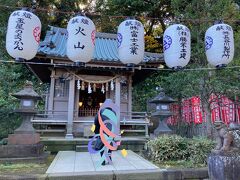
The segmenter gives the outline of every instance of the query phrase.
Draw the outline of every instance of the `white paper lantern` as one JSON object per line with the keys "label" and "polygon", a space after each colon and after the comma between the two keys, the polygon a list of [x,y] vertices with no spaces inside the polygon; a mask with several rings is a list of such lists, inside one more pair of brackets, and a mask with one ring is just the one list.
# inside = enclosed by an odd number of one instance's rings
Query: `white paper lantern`
{"label": "white paper lantern", "polygon": [[6,48],[9,55],[16,59],[21,58],[28,60],[34,58],[37,52],[40,39],[41,27],[41,23],[38,17],[32,13],[24,10],[17,10],[19,11],[14,11],[9,17],[7,33],[6,38]]}
{"label": "white paper lantern", "polygon": [[77,16],[73,18],[68,22],[67,31],[68,31],[67,50],[67,55],[69,59],[75,62],[81,62],[85,63],[90,61],[93,57],[95,40],[95,35],[96,29],[94,24],[91,19],[88,18],[84,16]]}
{"label": "white paper lantern", "polygon": [[164,35],[163,41],[164,57],[166,65],[170,68],[177,69],[177,68],[181,68],[187,65],[190,60],[191,50],[191,36],[190,31],[186,26],[179,24],[175,24],[170,26],[165,30]]}
{"label": "white paper lantern", "polygon": [[232,61],[234,54],[234,40],[232,27],[226,24],[217,24],[212,26],[206,31],[205,38],[205,47],[207,59],[210,64],[217,67],[225,66]]}
{"label": "white paper lantern", "polygon": [[144,29],[142,23],[138,21],[133,19],[123,21],[119,26],[118,29],[118,50],[120,61],[125,64],[137,64],[143,61],[144,55]]}

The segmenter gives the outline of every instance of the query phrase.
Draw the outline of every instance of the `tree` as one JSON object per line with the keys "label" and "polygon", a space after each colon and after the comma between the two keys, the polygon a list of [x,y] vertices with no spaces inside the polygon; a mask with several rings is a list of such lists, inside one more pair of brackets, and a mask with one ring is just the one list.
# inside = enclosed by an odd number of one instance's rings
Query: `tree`
{"label": "tree", "polygon": [[[187,13],[180,14],[185,18],[195,19],[198,18],[201,22],[201,17],[205,17],[204,18],[202,23],[194,24],[189,23],[189,26],[192,33],[192,54],[191,63],[196,65],[205,67],[209,67],[205,56],[204,47],[204,41],[203,37],[206,30],[215,20],[220,19],[235,19],[240,15],[235,5],[232,0],[208,1],[203,0],[199,1],[192,0],[190,4],[189,1],[182,1],[176,0],[172,2],[173,8],[176,16],[183,12]],[[212,93],[218,94],[224,94],[229,95],[227,92],[233,88],[239,87],[238,79],[234,77],[239,73],[235,70],[224,69],[220,71],[214,72],[209,72],[207,71],[199,73],[198,74],[197,82],[193,74],[191,73],[186,74],[184,79],[189,78],[194,82],[192,88],[191,86],[192,95],[200,95],[203,104],[203,108],[207,114],[207,129],[208,135],[211,135],[212,128],[211,124],[209,106],[209,98]],[[236,31],[236,34],[239,29],[235,25],[230,22],[233,27]],[[172,74],[167,78],[174,78],[174,74]],[[193,7],[197,7],[198,11],[195,11]],[[187,91],[191,88],[187,87],[186,89]],[[231,74],[230,78],[229,80],[229,74]]]}
{"label": "tree", "polygon": [[[165,26],[166,26],[164,21],[172,17],[172,14],[170,1],[164,0],[106,0],[108,1],[102,0],[96,0],[96,12],[100,12],[102,16],[106,15],[115,16],[135,16],[150,17],[154,17],[158,19],[142,19],[140,20],[144,22],[145,26],[146,35],[152,35],[152,34],[155,30],[154,26],[158,26],[158,28],[165,30]],[[119,22],[119,19],[112,19],[108,25],[110,28],[111,26],[110,23],[115,22]],[[104,27],[102,27],[102,31],[106,32]],[[124,18],[120,20],[121,21],[125,18],[123,17]],[[113,30],[115,26],[114,25]],[[155,36],[157,35],[156,33]]]}
{"label": "tree", "polygon": [[[222,69],[214,71],[213,70],[187,71],[169,72],[165,73],[161,72],[155,74],[144,82],[135,87],[134,96],[136,99],[142,96],[145,97],[152,93],[140,92],[147,86],[153,90],[156,86],[160,86],[164,88],[167,94],[179,100],[200,94],[204,110],[207,114],[207,129],[208,135],[212,135],[212,126],[210,116],[209,98],[212,93],[226,95],[231,98],[233,98],[240,95],[239,89],[240,85],[239,80],[239,69]],[[205,56],[204,45],[204,36],[205,32],[212,24],[217,19],[239,19],[239,11],[232,0],[222,0],[218,1],[208,0],[193,0],[189,1],[185,0],[174,0],[170,2],[172,11],[175,17],[181,17],[183,24],[187,25],[190,29],[192,37],[192,53],[189,67],[193,69],[203,67],[208,68],[209,66]],[[240,29],[234,20],[227,22],[232,26],[235,32],[235,44],[236,51],[234,61],[229,65],[239,65],[240,56],[239,55],[239,41]],[[145,103],[146,99],[143,98],[143,102],[136,101],[136,104]],[[141,86],[141,90],[137,88]]]}
{"label": "tree", "polygon": [[[5,38],[7,27],[8,18],[13,11],[20,8],[7,8],[1,7],[0,26],[0,61],[0,74],[1,72],[0,81],[0,128],[0,139],[7,136],[7,134],[12,132],[18,125],[20,121],[20,118],[12,113],[18,104],[15,98],[13,98],[10,94],[18,91],[22,88],[25,81],[28,80],[32,81],[34,85],[34,89],[40,94],[46,89],[46,85],[40,85],[38,79],[27,69],[25,65],[10,63],[5,62],[13,60],[7,53],[5,49]],[[48,0],[42,1],[38,0],[36,1],[37,9],[34,13],[41,19],[42,27],[42,34],[41,38],[45,37],[45,32],[49,25],[53,25],[61,27],[65,27],[69,19],[76,14],[81,12],[82,10],[87,13],[92,11],[92,0],[73,0],[69,1],[65,0]],[[32,1],[26,0],[0,0],[0,5],[3,5],[11,7],[32,7]],[[60,13],[57,11],[68,12],[72,13]]]}
{"label": "tree", "polygon": [[150,52],[161,52],[161,48],[162,49],[161,45],[154,37],[149,35],[145,35],[144,39],[145,41],[145,51]]}
{"label": "tree", "polygon": [[[8,134],[13,132],[14,129],[19,126],[21,119],[18,115],[14,114],[13,111],[19,103],[16,99],[11,96],[11,94],[18,91],[22,88],[25,81],[28,80],[32,81],[34,84],[35,90],[37,86],[38,92],[41,92],[43,89],[43,87],[39,85],[39,82],[33,74],[27,69],[25,65],[16,64],[14,63],[10,63],[13,59],[7,54],[5,46],[6,34],[8,19],[12,11],[12,9],[5,8],[1,8],[0,25],[0,70],[1,75],[0,78],[0,139],[7,136]],[[8,0],[0,0],[0,5],[16,6],[23,5],[25,4],[18,4],[23,2],[22,1]]]}

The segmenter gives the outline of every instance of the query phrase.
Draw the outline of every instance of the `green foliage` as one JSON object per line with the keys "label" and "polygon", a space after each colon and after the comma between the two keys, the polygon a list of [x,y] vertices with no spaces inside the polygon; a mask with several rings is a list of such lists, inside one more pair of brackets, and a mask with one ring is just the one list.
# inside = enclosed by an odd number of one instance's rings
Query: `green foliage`
{"label": "green foliage", "polygon": [[14,109],[16,109],[19,104],[19,100],[18,100],[12,96],[10,94],[15,93],[22,89],[24,84],[26,80],[31,80],[34,84],[34,89],[40,94],[42,94],[42,92],[45,87],[44,85],[40,86],[35,76],[33,76],[29,70],[24,66],[20,65],[5,63],[7,64],[0,64],[0,74],[1,72],[0,81],[0,134],[0,139],[7,137],[8,133],[13,133],[14,128],[15,129],[20,125],[21,119],[17,114],[13,113]]}
{"label": "green foliage", "polygon": [[[36,177],[36,175],[44,175],[50,165],[55,157],[54,155],[49,155],[46,160],[42,163],[37,163],[39,162],[34,163],[30,162],[13,162],[15,163],[9,162],[4,162],[0,163],[0,174],[3,175],[9,175],[17,177],[17,176],[21,176],[21,179],[30,179],[28,178],[32,176]],[[27,176],[24,176],[25,175]]]}
{"label": "green foliage", "polygon": [[0,141],[0,145],[7,145],[8,144],[8,140],[9,139],[5,138]]}
{"label": "green foliage", "polygon": [[148,141],[147,145],[148,149],[148,156],[154,161],[158,163],[162,162],[163,161],[189,161],[193,163],[191,164],[206,164],[207,156],[210,152],[211,150],[214,146],[214,142],[208,139],[204,138],[195,137],[192,139],[184,138],[180,136],[174,135],[163,135],[153,140]]}
{"label": "green foliage", "polygon": [[[8,133],[13,133],[13,130],[17,128],[20,124],[21,120],[18,115],[14,114],[13,111],[17,106],[18,102],[15,98],[11,96],[11,93],[13,93],[21,89],[23,84],[23,80],[29,78],[28,74],[29,73],[25,74],[21,71],[24,69],[26,73],[27,72],[25,68],[23,68],[19,65],[9,64],[0,64],[0,74],[1,72],[0,81],[0,132],[0,139],[7,137]],[[31,77],[30,80],[32,79]]]}
{"label": "green foliage", "polygon": [[[160,86],[165,89],[165,93],[170,96],[181,102],[182,98],[187,98],[192,96],[199,95],[202,102],[204,112],[206,112],[207,122],[206,121],[207,134],[211,136],[212,127],[210,119],[209,100],[209,96],[213,93],[218,93],[223,94],[233,99],[240,96],[240,89],[239,91],[240,83],[239,79],[240,73],[239,68],[231,69],[211,70],[205,69],[211,67],[208,63],[205,55],[204,40],[204,35],[207,29],[217,20],[226,19],[225,23],[229,24],[234,28],[235,46],[235,54],[233,62],[229,64],[229,66],[240,65],[240,31],[239,24],[235,21],[230,21],[239,19],[240,15],[239,10],[233,0],[222,0],[218,1],[212,0],[204,1],[206,0],[193,0],[189,1],[185,0],[171,0],[171,12],[175,18],[183,18],[183,23],[191,30],[191,59],[186,69],[197,69],[195,70],[173,71],[154,73],[154,75],[146,79],[145,81],[138,84],[134,87],[133,96],[133,103],[137,110],[147,110],[146,106],[147,98],[153,98],[156,94],[155,87]],[[189,20],[184,20],[185,19],[193,19],[193,21]],[[200,68],[204,68],[201,70],[196,70]]]}
{"label": "green foliage", "polygon": [[[8,61],[13,60],[7,53],[5,47],[5,39],[8,20],[10,13],[14,10],[0,7],[1,11],[0,22],[0,40],[1,38],[0,45],[0,75],[1,73],[0,80],[0,139],[7,137],[8,133],[13,133],[13,130],[19,126],[21,122],[21,118],[17,114],[13,113],[14,109],[18,107],[19,101],[15,98],[10,95],[16,92],[23,88],[23,86],[26,80],[32,81],[34,84],[34,88],[40,95],[46,86],[40,86],[37,79],[25,65],[18,65],[18,64],[2,62],[3,61]],[[17,6],[30,6],[31,1],[21,0],[22,1],[10,0],[0,0],[0,5]]]}
{"label": "green foliage", "polygon": [[133,111],[146,111],[147,109],[147,101],[157,95],[156,87],[160,87],[161,86],[162,78],[168,74],[164,72],[157,72],[153,74],[144,81],[135,85],[133,88]]}
{"label": "green foliage", "polygon": [[213,148],[215,144],[214,143],[214,142],[206,138],[200,137],[195,137],[189,141],[188,142],[188,153],[189,155],[188,160],[193,161],[191,162],[205,164],[207,163],[207,156],[209,153]]}
{"label": "green foliage", "polygon": [[147,35],[144,37],[145,45],[145,51],[150,52],[156,52],[160,53],[162,49],[162,48],[159,42],[155,39],[153,38],[155,37]]}
{"label": "green foliage", "polygon": [[[164,19],[173,17],[172,16],[171,5],[170,1],[164,0],[147,0],[149,1],[141,0],[106,0],[108,1],[100,0],[96,0],[96,12],[100,12],[103,15],[127,16],[144,16],[160,18],[161,19],[154,19],[150,20],[142,19],[140,20],[145,23],[144,24],[146,32],[146,35],[151,35],[152,33],[156,33],[153,35],[161,35],[157,32],[162,32],[162,28],[164,31],[165,27]],[[112,28],[116,30],[116,26],[115,28],[110,24],[120,24],[118,23],[124,19],[109,19],[108,23],[107,21],[107,26]],[[104,31],[105,27],[106,29],[106,24],[102,24],[100,28]],[[107,30],[109,30],[108,27]],[[158,30],[161,29],[160,31]]]}
{"label": "green foliage", "polygon": [[174,160],[179,160],[186,159],[187,153],[186,148],[187,150],[187,141],[183,137],[175,135],[171,136],[165,135],[159,137],[154,140],[150,140],[147,144],[150,151],[150,155],[153,159],[153,160],[157,161]]}
{"label": "green foliage", "polygon": [[2,138],[6,138],[8,135],[9,134],[13,133],[14,129],[17,129],[15,128],[19,127],[20,123],[21,123],[21,119],[18,115],[13,113],[13,109],[0,109],[0,141]]}
{"label": "green foliage", "polygon": [[175,168],[179,169],[180,168],[195,168],[206,167],[206,165],[205,164],[201,164],[193,163],[192,161],[178,160],[176,161],[165,161],[158,163],[155,162],[155,164],[159,167],[163,169],[168,168],[174,169]]}
{"label": "green foliage", "polygon": [[[240,1],[224,0],[217,1],[213,0],[174,0],[170,1],[162,0],[95,0],[96,5],[92,3],[92,0],[47,0],[43,1],[37,0],[39,8],[52,10],[47,13],[38,10],[36,13],[40,18],[43,25],[43,32],[41,37],[43,38],[48,25],[53,25],[61,27],[65,27],[69,19],[76,13],[82,10],[80,8],[82,5],[84,12],[99,13],[101,17],[92,17],[99,31],[106,32],[116,32],[116,28],[124,18],[112,18],[107,15],[132,16],[146,16],[160,18],[151,20],[145,19],[140,19],[144,24],[146,34],[153,37],[162,35],[166,27],[165,20],[171,20],[175,17],[182,17],[188,19],[207,19],[212,21],[199,23],[188,21],[182,22],[189,27],[191,31],[192,46],[191,67],[207,67],[207,63],[204,51],[204,34],[207,28],[217,19],[239,19],[240,15],[239,10],[236,5]],[[144,82],[136,85],[133,90],[134,106],[135,111],[146,111],[146,101],[156,95],[155,87],[161,86],[165,89],[167,94],[178,99],[201,94],[202,98],[208,99],[208,95],[213,92],[219,92],[227,94],[231,97],[239,95],[239,70],[233,69],[224,69],[224,70],[213,72],[210,79],[208,71],[191,72],[187,71],[177,72],[161,72],[155,73]],[[39,93],[45,88],[40,86],[37,80],[27,68],[23,65],[5,64],[0,64],[0,112],[2,117],[5,117],[5,122],[1,121],[0,126],[6,136],[7,131],[5,131],[6,122],[12,122],[9,114],[16,106],[16,101],[9,94],[18,91],[26,80],[31,80]],[[0,7],[1,12],[0,21],[0,60],[11,60],[12,58],[7,55],[5,48],[5,39],[7,23],[9,15],[14,9]],[[240,38],[239,25],[231,20],[228,24],[232,25],[235,32],[235,58],[232,64],[236,65],[240,65]],[[0,5],[17,6],[21,7],[24,6],[30,7],[32,1],[26,0],[0,0]],[[161,51],[161,46],[156,48],[154,43],[153,45],[150,40],[149,46],[146,47],[153,52]],[[59,13],[55,11],[67,11],[73,13]]]}
{"label": "green foliage", "polygon": [[[207,66],[207,61],[205,55],[204,35],[207,29],[217,20],[222,20],[226,19],[228,20],[235,19],[239,19],[239,11],[236,7],[235,3],[231,0],[218,0],[220,1],[211,0],[205,1],[207,0],[172,0],[171,3],[172,10],[175,17],[189,19],[194,19],[192,20],[200,19],[199,22],[184,21],[183,23],[190,29],[191,33],[191,63],[196,63],[200,66]],[[225,23],[227,23],[233,26],[233,30],[238,28],[235,23],[230,21]]]}

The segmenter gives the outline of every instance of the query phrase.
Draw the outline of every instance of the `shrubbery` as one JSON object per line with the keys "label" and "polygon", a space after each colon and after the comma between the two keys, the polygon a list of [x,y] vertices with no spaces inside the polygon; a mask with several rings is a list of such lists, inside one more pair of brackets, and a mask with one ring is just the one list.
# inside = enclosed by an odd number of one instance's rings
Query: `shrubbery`
{"label": "shrubbery", "polygon": [[8,134],[13,133],[13,132],[16,128],[20,126],[21,120],[20,116],[16,113],[13,113],[13,110],[0,109],[0,141],[3,137],[4,138],[8,137]]}
{"label": "shrubbery", "polygon": [[156,162],[169,161],[177,161],[179,160],[190,161],[194,164],[206,164],[207,160],[207,156],[213,148],[214,146],[214,142],[208,139],[199,137],[194,137],[193,139],[185,138],[175,135],[164,135],[152,140],[148,141],[147,145],[148,149],[148,155],[152,160]]}

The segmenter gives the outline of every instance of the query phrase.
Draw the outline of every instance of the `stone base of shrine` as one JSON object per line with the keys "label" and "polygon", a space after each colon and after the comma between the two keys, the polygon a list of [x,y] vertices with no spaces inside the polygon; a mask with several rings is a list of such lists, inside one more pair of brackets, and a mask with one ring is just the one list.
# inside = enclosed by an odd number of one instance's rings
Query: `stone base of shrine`
{"label": "stone base of shrine", "polygon": [[26,145],[10,145],[12,144],[6,145],[1,145],[0,148],[0,158],[15,158],[32,157],[37,157],[42,155],[43,153],[44,145],[40,143],[36,144]]}
{"label": "stone base of shrine", "polygon": [[36,144],[40,142],[40,134],[36,133],[31,133],[27,134],[28,133],[24,134],[10,134],[8,137],[8,144],[11,145],[31,145]]}

